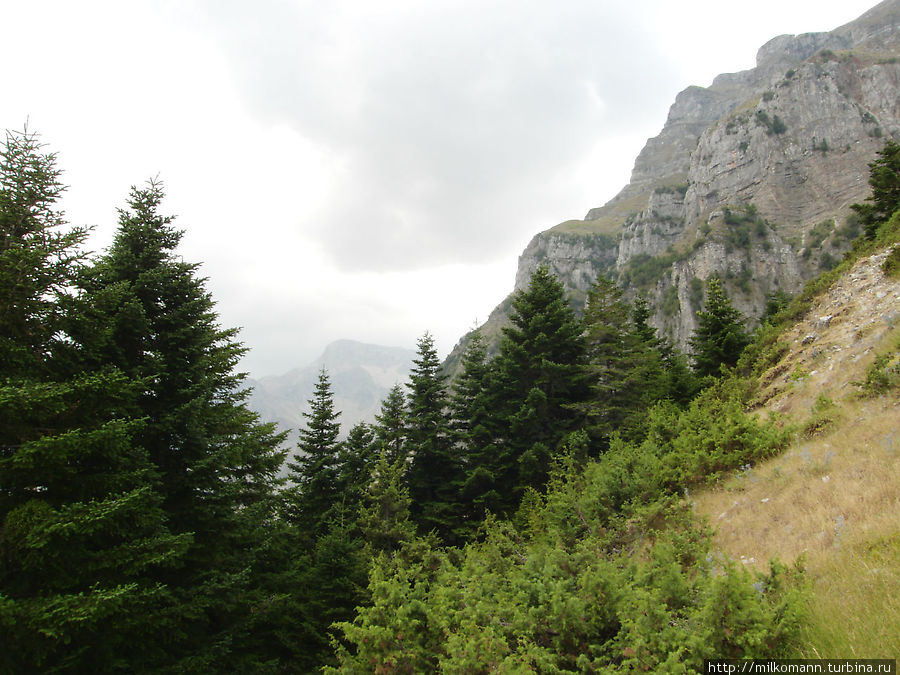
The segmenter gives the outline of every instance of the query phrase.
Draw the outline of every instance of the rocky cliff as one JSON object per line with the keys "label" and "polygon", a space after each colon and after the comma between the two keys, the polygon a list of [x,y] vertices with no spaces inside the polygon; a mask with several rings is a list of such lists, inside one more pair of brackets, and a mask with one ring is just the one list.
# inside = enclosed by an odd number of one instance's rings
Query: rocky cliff
{"label": "rocky cliff", "polygon": [[[520,257],[515,289],[526,286],[535,267],[546,263],[568,288],[577,307],[598,275],[614,277],[631,297],[641,292],[656,308],[652,323],[683,347],[695,328],[695,312],[704,305],[704,281],[713,274],[722,278],[734,304],[753,320],[762,314],[767,295],[776,291],[796,292],[806,280],[838,260],[856,232],[849,205],[868,196],[868,165],[887,138],[900,138],[900,0],[886,0],[850,24],[830,32],[776,37],[759,50],[755,69],[718,76],[709,88],[689,87],[676,97],[660,135],[650,139],[635,161],[630,183],[606,205],[590,210],[583,220],[568,221],[535,236]],[[506,316],[506,301],[491,316],[484,332],[495,335]]]}

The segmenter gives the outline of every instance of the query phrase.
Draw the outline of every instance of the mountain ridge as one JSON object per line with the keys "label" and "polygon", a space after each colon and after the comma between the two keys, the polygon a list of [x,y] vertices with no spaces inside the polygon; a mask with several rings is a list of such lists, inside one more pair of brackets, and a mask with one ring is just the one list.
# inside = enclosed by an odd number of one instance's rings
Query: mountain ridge
{"label": "mountain ridge", "polygon": [[[840,259],[856,232],[849,205],[868,197],[868,165],[887,138],[900,138],[900,0],[885,0],[851,22],[829,32],[774,36],[758,50],[756,68],[718,75],[709,87],[689,86],[676,96],[661,132],[648,141],[635,160],[630,183],[604,205],[590,210],[582,220],[569,220],[536,234],[520,256],[513,290],[524,289],[537,266],[546,265],[561,280],[579,311],[592,282],[601,275],[613,278],[630,297],[645,295],[654,309],[651,323],[684,350],[695,327],[695,314],[704,303],[703,283],[711,276],[721,276],[734,303],[753,323],[760,317],[770,293],[797,293],[805,282]],[[481,329],[495,349],[509,306],[509,296],[497,306]],[[454,372],[467,339],[465,335],[447,358],[447,370]]]}
{"label": "mountain ridge", "polygon": [[248,378],[246,384],[252,389],[247,404],[265,422],[275,422],[282,431],[288,431],[286,446],[293,450],[296,446],[299,428],[306,425],[303,413],[311,410],[308,401],[312,396],[315,384],[323,368],[327,371],[334,395],[335,410],[340,410],[341,438],[358,422],[372,422],[390,388],[406,381],[415,354],[414,350],[359,342],[343,338],[327,345],[319,357],[306,366],[295,368],[283,374],[263,377],[258,379]]}

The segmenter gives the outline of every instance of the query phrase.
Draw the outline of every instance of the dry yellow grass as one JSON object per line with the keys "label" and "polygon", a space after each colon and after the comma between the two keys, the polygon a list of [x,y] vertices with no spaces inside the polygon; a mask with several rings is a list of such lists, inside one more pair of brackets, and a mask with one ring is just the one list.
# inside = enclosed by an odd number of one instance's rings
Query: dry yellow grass
{"label": "dry yellow grass", "polygon": [[855,267],[853,274],[817,304],[805,321],[786,336],[794,348],[764,377],[763,411],[776,412],[800,430],[796,442],[783,455],[739,471],[716,487],[692,495],[695,509],[716,531],[716,546],[729,556],[762,571],[774,557],[789,564],[799,560],[807,570],[809,606],[801,649],[803,657],[842,658],[854,657],[891,658],[900,656],[900,405],[896,390],[878,398],[860,398],[858,385],[877,355],[897,350],[900,345],[900,325],[888,319],[900,306],[900,284],[879,274],[878,259]]}
{"label": "dry yellow grass", "polygon": [[875,401],[856,401],[838,406],[841,415],[850,418],[810,439],[802,439],[783,455],[738,473],[719,488],[694,495],[695,509],[707,517],[717,532],[717,544],[734,558],[762,568],[774,557],[790,563],[803,553],[811,566],[819,555],[829,556],[849,538],[871,531],[881,531],[900,522],[900,432],[897,427],[900,410],[895,402],[883,398]]}

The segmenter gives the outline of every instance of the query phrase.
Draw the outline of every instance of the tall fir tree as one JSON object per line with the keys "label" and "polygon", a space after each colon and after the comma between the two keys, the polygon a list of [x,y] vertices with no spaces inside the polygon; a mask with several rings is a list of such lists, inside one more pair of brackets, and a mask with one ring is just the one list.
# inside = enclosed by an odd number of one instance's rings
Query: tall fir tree
{"label": "tall fir tree", "polygon": [[337,487],[341,512],[354,519],[358,513],[363,496],[369,484],[380,453],[373,426],[364,422],[359,422],[352,427],[343,441],[339,445],[337,456]]}
{"label": "tall fir tree", "polygon": [[614,432],[632,441],[640,437],[643,418],[647,407],[664,396],[664,381],[661,357],[655,346],[655,330],[652,337],[643,315],[644,307],[638,304],[638,323],[631,321],[629,308],[620,289],[611,280],[599,278],[589,292],[583,320],[585,326],[587,361],[586,368],[594,395],[585,407],[588,430],[602,449],[606,449]]}
{"label": "tall fir tree", "polygon": [[465,350],[461,358],[461,372],[453,383],[451,397],[451,421],[455,450],[461,462],[459,493],[461,511],[456,530],[458,539],[471,539],[489,511],[496,511],[503,500],[495,485],[498,469],[498,422],[494,409],[491,365],[487,358],[486,343],[480,331],[476,330],[470,336]]}
{"label": "tall fir tree", "polygon": [[406,433],[411,462],[408,474],[409,491],[412,499],[412,515],[423,534],[433,529],[445,541],[449,541],[458,515],[459,501],[457,491],[459,471],[459,464],[453,450],[449,420],[449,403],[446,391],[446,377],[442,372],[432,336],[426,332],[417,343],[417,354],[409,377],[408,410],[406,421]]}
{"label": "tall fir tree", "polygon": [[328,521],[333,514],[338,500],[338,454],[340,427],[338,420],[340,412],[335,409],[333,392],[327,371],[323,368],[319,374],[312,397],[309,401],[310,411],[302,413],[307,425],[299,430],[298,453],[295,460],[288,462],[291,472],[289,477],[295,484],[297,512],[296,516],[299,526],[314,538],[324,533],[327,529]]}
{"label": "tall fir tree", "polygon": [[173,218],[159,213],[164,191],[158,182],[151,181],[144,189],[132,188],[126,208],[119,210],[119,226],[112,245],[90,273],[89,288],[96,310],[109,328],[95,339],[96,360],[109,362],[144,384],[136,409],[147,421],[139,439],[157,474],[156,483],[171,530],[192,535],[193,543],[180,570],[158,577],[172,589],[180,604],[172,620],[167,652],[183,670],[258,667],[257,656],[242,648],[251,614],[264,608],[265,600],[246,575],[273,529],[277,473],[285,455],[278,447],[282,437],[247,408],[243,376],[234,370],[245,349],[236,340],[236,330],[219,328],[212,298],[194,264],[186,263],[174,252],[183,234],[172,226]]}
{"label": "tall fir tree", "polygon": [[721,366],[733,367],[750,340],[744,328],[745,318],[732,304],[725,292],[719,279],[712,276],[707,283],[707,297],[704,310],[697,313],[698,325],[690,341],[694,363],[694,371],[702,377],[719,375]]}
{"label": "tall fir tree", "polygon": [[415,536],[415,527],[410,518],[411,499],[406,484],[406,462],[402,459],[391,460],[387,452],[382,450],[376,463],[361,502],[358,523],[363,536],[369,557],[379,553],[389,554],[398,549],[402,542],[412,540]]}
{"label": "tall fir tree", "polygon": [[873,193],[864,202],[851,205],[851,207],[859,216],[867,237],[873,239],[877,232],[879,225],[889,219],[900,206],[900,144],[892,140],[888,140],[883,148],[877,153],[878,157],[869,164],[870,174],[868,181]]}
{"label": "tall fir tree", "polygon": [[401,460],[406,461],[408,453],[406,442],[407,429],[406,424],[407,411],[406,398],[401,385],[395,384],[381,404],[380,413],[375,415],[375,433],[378,446],[386,453],[390,462]]}
{"label": "tall fir tree", "polygon": [[697,378],[691,369],[686,356],[666,339],[659,336],[649,321],[651,310],[648,302],[641,296],[636,296],[632,308],[632,322],[635,333],[648,348],[658,353],[661,359],[663,374],[663,398],[671,401],[682,407],[686,406],[693,398],[700,388]]}
{"label": "tall fir tree", "polygon": [[130,378],[108,364],[91,364],[79,335],[101,327],[89,320],[89,306],[78,292],[85,229],[67,227],[55,204],[62,191],[54,155],[43,152],[34,133],[8,133],[0,157],[0,370],[0,574],[0,630],[5,638],[0,663],[1,672],[100,672],[157,667],[168,662],[164,645],[173,608],[169,591],[155,576],[181,565],[192,536],[171,534],[154,486],[155,470],[138,440],[146,426],[135,412],[135,403],[144,382]]}
{"label": "tall fir tree", "polygon": [[510,325],[504,327],[497,363],[495,385],[496,409],[504,424],[502,445],[498,459],[497,490],[504,498],[503,511],[514,509],[526,487],[542,487],[547,480],[551,455],[560,447],[565,436],[579,425],[583,417],[576,407],[587,399],[588,391],[583,371],[584,345],[581,325],[565,297],[563,286],[545,266],[535,271],[527,288],[513,295]]}

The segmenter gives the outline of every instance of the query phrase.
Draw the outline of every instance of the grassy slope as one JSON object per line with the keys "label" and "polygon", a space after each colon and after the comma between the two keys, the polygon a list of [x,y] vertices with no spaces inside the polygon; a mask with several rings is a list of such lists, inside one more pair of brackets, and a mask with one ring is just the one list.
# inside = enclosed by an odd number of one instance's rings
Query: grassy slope
{"label": "grassy slope", "polygon": [[807,657],[900,657],[900,403],[897,388],[875,397],[861,397],[859,385],[878,354],[893,354],[895,370],[900,349],[900,279],[885,276],[880,267],[887,252],[863,259],[816,299],[798,324],[779,338],[788,349],[764,374],[757,402],[762,412],[773,413],[798,429],[796,442],[785,454],[736,473],[713,488],[694,495],[695,508],[716,528],[717,545],[733,558],[762,569],[772,557],[790,563],[800,558],[806,568],[811,592],[801,654]]}

